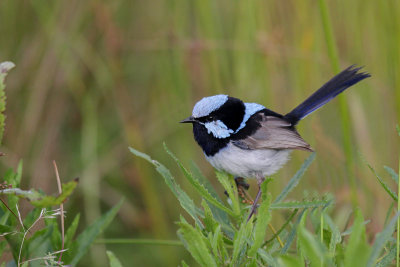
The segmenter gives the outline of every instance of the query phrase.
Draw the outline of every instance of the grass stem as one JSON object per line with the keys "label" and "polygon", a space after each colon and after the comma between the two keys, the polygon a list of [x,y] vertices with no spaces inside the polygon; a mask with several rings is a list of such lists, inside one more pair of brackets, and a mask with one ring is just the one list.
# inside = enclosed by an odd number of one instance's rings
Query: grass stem
{"label": "grass stem", "polygon": [[[396,266],[399,267],[400,265],[400,254],[399,256],[400,248],[400,217],[397,217],[397,231],[396,250]],[[399,213],[400,211],[400,182],[398,182],[398,188],[397,209],[397,213]],[[400,178],[400,154],[399,156],[399,165],[398,170],[399,176]],[[400,129],[398,124],[397,126],[397,131],[400,137]]]}
{"label": "grass stem", "polygon": [[[343,95],[338,96],[339,106],[341,118],[341,123],[343,143],[344,150],[346,159],[345,163],[351,187],[351,197],[354,208],[358,202],[357,197],[357,186],[355,178],[354,167],[354,161],[352,143],[352,139],[351,126],[349,112],[347,103],[346,96],[342,94]],[[337,73],[340,71],[339,60],[335,39],[327,6],[325,0],[319,0],[319,5],[325,39],[332,68],[335,73]]]}

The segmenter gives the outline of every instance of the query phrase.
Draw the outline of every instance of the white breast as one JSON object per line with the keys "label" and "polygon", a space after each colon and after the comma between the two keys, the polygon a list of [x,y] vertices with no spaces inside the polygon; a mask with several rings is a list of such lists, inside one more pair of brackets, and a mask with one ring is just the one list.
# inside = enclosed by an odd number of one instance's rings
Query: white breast
{"label": "white breast", "polygon": [[210,157],[206,156],[206,158],[216,169],[225,171],[235,176],[238,176],[246,178],[253,178],[269,176],[276,172],[288,161],[291,150],[287,149],[282,150],[270,149],[244,150],[230,143],[213,156]]}

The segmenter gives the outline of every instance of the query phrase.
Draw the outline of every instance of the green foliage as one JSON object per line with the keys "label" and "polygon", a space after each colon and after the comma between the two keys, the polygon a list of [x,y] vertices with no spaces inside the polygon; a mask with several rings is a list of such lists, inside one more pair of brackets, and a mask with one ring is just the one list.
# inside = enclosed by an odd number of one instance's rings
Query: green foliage
{"label": "green foliage", "polygon": [[67,251],[65,255],[65,261],[73,266],[77,264],[81,258],[85,255],[88,250],[90,246],[95,240],[96,237],[104,231],[114,218],[122,205],[123,201],[124,200],[120,200],[118,204],[117,204],[106,213],[104,214],[82,232],[72,244],[70,250]]}
{"label": "green foliage", "polygon": [[[62,185],[63,193],[57,196],[49,196],[35,190],[22,190],[18,187],[20,184],[22,167],[20,163],[16,173],[9,169],[5,175],[7,183],[16,187],[0,190],[0,194],[5,196],[6,201],[2,203],[0,210],[0,235],[6,239],[0,242],[0,257],[7,245],[13,256],[14,262],[23,266],[29,262],[33,266],[39,266],[45,261],[52,263],[55,266],[59,266],[58,259],[62,245],[62,239],[57,220],[61,214],[59,209],[54,210],[52,207],[60,205],[73,191],[78,183],[75,180]],[[77,238],[74,238],[79,222],[80,214],[76,215],[70,226],[66,228],[64,248],[62,262],[75,266],[84,255],[97,236],[107,227],[114,217],[122,204],[122,199],[117,205],[98,219],[90,226],[83,230]],[[23,198],[29,200],[33,204],[33,208],[29,214],[23,219],[20,214],[18,207],[19,200]],[[35,229],[40,221],[44,221],[46,226],[44,229]],[[32,258],[36,259],[31,262]]]}
{"label": "green foliage", "polygon": [[110,267],[122,267],[122,265],[119,260],[112,251],[106,251],[109,261],[110,265]]}
{"label": "green foliage", "polygon": [[[188,222],[182,216],[179,223],[178,235],[187,250],[198,264],[202,266],[373,266],[391,266],[396,254],[396,245],[393,235],[397,215],[393,217],[382,232],[377,235],[374,244],[367,243],[364,220],[360,210],[355,211],[353,224],[342,232],[328,213],[334,202],[332,198],[327,196],[319,199],[307,199],[282,202],[299,182],[314,158],[315,154],[310,156],[278,196],[275,201],[271,203],[272,196],[268,189],[268,184],[273,180],[267,179],[262,185],[262,199],[258,209],[258,213],[247,222],[247,218],[249,211],[249,205],[242,203],[233,178],[222,172],[216,172],[216,177],[225,190],[228,197],[228,203],[224,204],[215,194],[215,190],[210,188],[210,184],[198,177],[199,172],[195,175],[185,168],[181,162],[165,147],[167,153],[172,157],[195,190],[202,198],[200,208],[193,201],[179,186],[168,169],[148,156],[131,148],[131,152],[151,162],[163,176],[183,207],[189,214],[194,221],[194,225]],[[272,230],[274,228],[269,224],[274,213],[283,210],[292,210],[287,219],[281,226],[278,231],[269,231],[268,224]],[[223,214],[228,221],[217,219],[214,209]],[[182,266],[187,266],[186,262],[182,262]]]}
{"label": "green foliage", "polygon": [[[64,208],[54,209],[64,203],[67,199],[72,194],[78,183],[77,179],[60,185],[63,192],[55,196],[47,195],[35,189],[26,190],[20,189],[23,165],[21,160],[17,167],[16,171],[10,168],[6,172],[3,176],[3,181],[0,185],[0,194],[1,198],[0,209],[0,235],[3,239],[0,240],[0,258],[3,258],[3,253],[7,250],[13,255],[13,261],[8,265],[27,266],[40,266],[44,265],[59,266],[66,264],[72,266],[76,265],[88,249],[98,235],[108,226],[115,216],[122,204],[122,200],[109,211],[95,221],[93,224],[82,231],[77,238],[74,238],[79,222],[80,215],[78,213],[69,227],[66,227],[66,235],[62,236],[57,219],[65,215],[61,213]],[[0,63],[0,141],[4,130],[4,117],[3,112],[5,107],[4,80],[8,70],[14,66],[11,62]],[[28,200],[32,206],[30,211],[23,219],[19,209],[21,199]],[[108,253],[111,266],[121,266],[113,254]],[[40,227],[44,221],[45,227]],[[65,242],[62,243],[63,238]]]}
{"label": "green foliage", "polygon": [[10,70],[15,67],[14,63],[10,62],[3,62],[1,63],[0,64],[0,144],[1,144],[4,132],[5,124],[5,117],[4,113],[6,104],[5,85],[4,80]]}

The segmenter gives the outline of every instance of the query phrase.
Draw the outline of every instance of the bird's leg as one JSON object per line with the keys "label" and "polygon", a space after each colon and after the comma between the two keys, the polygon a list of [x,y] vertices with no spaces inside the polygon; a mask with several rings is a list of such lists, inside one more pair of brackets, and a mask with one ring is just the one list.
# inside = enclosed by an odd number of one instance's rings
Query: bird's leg
{"label": "bird's leg", "polygon": [[250,214],[249,215],[247,219],[247,221],[249,221],[253,214],[256,212],[257,206],[258,201],[262,193],[261,186],[261,185],[265,179],[265,177],[260,177],[262,176],[258,177],[257,178],[258,188],[258,192],[251,208]]}

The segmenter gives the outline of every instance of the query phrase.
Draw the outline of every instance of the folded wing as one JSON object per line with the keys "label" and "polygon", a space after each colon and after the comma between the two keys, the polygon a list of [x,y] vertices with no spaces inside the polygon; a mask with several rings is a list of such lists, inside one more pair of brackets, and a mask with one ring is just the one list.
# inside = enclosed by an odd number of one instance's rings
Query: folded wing
{"label": "folded wing", "polygon": [[260,122],[261,126],[255,133],[248,137],[244,139],[232,141],[234,145],[243,149],[253,150],[256,149],[295,149],[300,150],[313,151],[309,144],[305,141],[302,138],[291,124],[291,123],[281,118],[273,116],[263,116]]}

